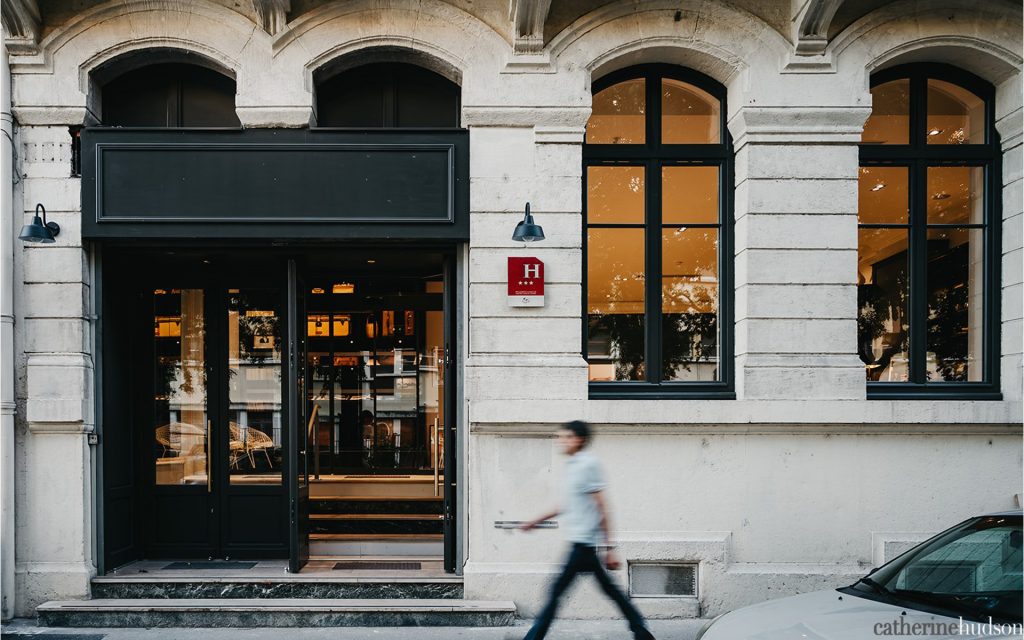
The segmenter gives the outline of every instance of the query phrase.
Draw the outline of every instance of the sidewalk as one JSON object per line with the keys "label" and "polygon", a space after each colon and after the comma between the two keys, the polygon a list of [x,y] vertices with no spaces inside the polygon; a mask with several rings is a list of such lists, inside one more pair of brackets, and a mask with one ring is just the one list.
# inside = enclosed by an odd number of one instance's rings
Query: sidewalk
{"label": "sidewalk", "polygon": [[[418,627],[349,628],[296,628],[216,629],[164,628],[144,629],[90,629],[37,627],[32,619],[19,619],[3,625],[2,640],[23,640],[31,638],[77,640],[279,640],[284,636],[292,640],[520,640],[529,629],[529,621],[520,621],[516,626],[491,628]],[[625,621],[557,620],[548,636],[549,640],[629,640],[631,636]],[[650,620],[650,629],[659,640],[692,640],[703,621],[690,619],[686,620]]]}

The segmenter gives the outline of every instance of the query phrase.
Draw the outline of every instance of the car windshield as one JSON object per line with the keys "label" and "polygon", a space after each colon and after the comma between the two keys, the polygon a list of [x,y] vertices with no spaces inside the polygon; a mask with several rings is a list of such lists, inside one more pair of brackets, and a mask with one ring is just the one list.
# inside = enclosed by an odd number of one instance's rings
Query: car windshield
{"label": "car windshield", "polygon": [[900,556],[871,574],[865,587],[913,609],[916,605],[945,611],[952,615],[985,621],[990,617],[996,620],[1020,622],[1022,617],[1022,529],[1020,516],[988,516],[972,520],[953,528]]}

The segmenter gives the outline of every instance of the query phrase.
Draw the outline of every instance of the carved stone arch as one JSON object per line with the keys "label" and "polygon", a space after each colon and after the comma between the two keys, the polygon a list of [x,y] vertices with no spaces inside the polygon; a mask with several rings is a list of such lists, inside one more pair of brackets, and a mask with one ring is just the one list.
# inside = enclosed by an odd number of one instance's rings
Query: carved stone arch
{"label": "carved stone arch", "polygon": [[[873,72],[900,64],[923,61],[948,63],[964,69],[997,85],[1020,73],[1022,58],[1018,53],[1020,45],[1021,17],[1019,11],[1015,20],[1008,18],[1006,12],[976,3],[959,0],[905,0],[887,5],[864,16],[835,37],[829,48],[837,59],[856,60],[862,69],[862,82],[866,91]],[[916,25],[913,30],[891,28],[897,24],[905,24],[909,21]],[[970,34],[985,33],[985,39]]]}
{"label": "carved stone arch", "polygon": [[436,72],[461,86],[463,105],[484,102],[493,95],[494,85],[510,52],[508,40],[492,27],[465,11],[440,0],[421,0],[416,3],[392,3],[385,7],[374,0],[352,0],[327,4],[295,19],[273,41],[273,64],[282,69],[300,68],[304,70],[299,84],[311,103],[314,99],[314,72],[321,69],[334,70],[371,60],[411,62]]}
{"label": "carved stone arch", "polygon": [[121,75],[146,66],[165,63],[184,63],[210,69],[232,79],[236,79],[239,62],[204,44],[179,38],[162,37],[142,39],[121,43],[98,53],[81,65],[79,72],[80,89],[87,95],[87,105],[91,113],[102,121],[101,89],[103,85]]}
{"label": "carved stone arch", "polygon": [[259,58],[262,47],[253,46],[255,40],[269,37],[244,16],[226,7],[204,0],[111,0],[79,13],[48,35],[40,44],[37,54],[11,57],[11,71],[19,76],[14,88],[14,107],[21,122],[80,124],[91,120],[89,83],[92,72],[118,56],[145,49],[166,49],[190,52],[200,64],[208,65],[235,78],[241,88],[246,73],[242,61],[251,68],[265,68]]}
{"label": "carved stone arch", "polygon": [[[583,16],[554,37],[550,45],[552,58],[559,67],[578,68],[587,71],[587,82],[620,68],[636,64],[660,62],[685,66],[713,78],[733,91],[749,89],[749,84],[757,77],[769,78],[775,76],[782,60],[790,53],[791,45],[782,34],[756,16],[726,3],[709,3],[692,0],[651,0],[643,3],[612,3]],[[743,102],[730,99],[730,110]]]}
{"label": "carved stone arch", "polygon": [[466,62],[448,50],[422,42],[417,42],[407,38],[379,36],[342,43],[311,60],[305,67],[305,72],[307,88],[312,91],[316,83],[348,70],[367,64],[383,62],[395,62],[415,65],[434,72],[461,86]]}

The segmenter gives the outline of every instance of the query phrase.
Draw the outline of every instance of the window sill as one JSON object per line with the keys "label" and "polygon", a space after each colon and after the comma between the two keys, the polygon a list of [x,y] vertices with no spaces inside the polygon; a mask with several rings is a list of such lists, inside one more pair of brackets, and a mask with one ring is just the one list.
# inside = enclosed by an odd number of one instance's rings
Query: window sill
{"label": "window sill", "polygon": [[736,400],[736,394],[730,385],[719,383],[681,383],[657,384],[620,382],[596,383],[591,382],[588,388],[588,398],[592,400]]}
{"label": "window sill", "polygon": [[1002,401],[1003,395],[995,385],[984,383],[916,384],[912,383],[867,383],[867,400],[924,400],[957,401]]}

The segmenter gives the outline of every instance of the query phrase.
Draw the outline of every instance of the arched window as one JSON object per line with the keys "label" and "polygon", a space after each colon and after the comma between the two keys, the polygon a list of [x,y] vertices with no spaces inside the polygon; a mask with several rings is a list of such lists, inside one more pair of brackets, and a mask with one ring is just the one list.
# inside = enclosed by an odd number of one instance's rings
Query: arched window
{"label": "arched window", "polygon": [[873,111],[865,126],[860,151],[858,285],[858,354],[864,363],[871,397],[888,397],[901,394],[980,398],[998,393],[998,271],[999,147],[993,124],[993,89],[989,84],[965,72],[943,65],[916,64],[887,70],[872,77]]}
{"label": "arched window", "polygon": [[390,62],[377,62],[356,67],[332,75],[328,69],[315,75],[316,86],[317,124],[321,127],[354,127],[359,128],[404,127],[443,128],[458,127],[460,123],[460,87],[444,76],[414,64]]}
{"label": "arched window", "polygon": [[584,293],[584,354],[589,363],[590,397],[704,395],[717,398],[731,394],[731,264],[732,150],[725,122],[725,88],[697,72],[666,65],[649,65],[617,72],[593,84],[593,112],[587,126],[584,150],[584,250],[586,267]]}
{"label": "arched window", "polygon": [[101,119],[104,126],[149,127],[239,127],[240,123],[235,110],[236,83],[233,79],[211,69],[193,64],[169,62],[146,65],[121,74],[102,84]]}

